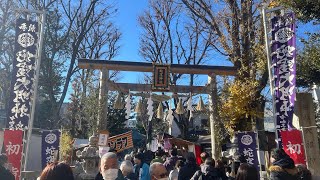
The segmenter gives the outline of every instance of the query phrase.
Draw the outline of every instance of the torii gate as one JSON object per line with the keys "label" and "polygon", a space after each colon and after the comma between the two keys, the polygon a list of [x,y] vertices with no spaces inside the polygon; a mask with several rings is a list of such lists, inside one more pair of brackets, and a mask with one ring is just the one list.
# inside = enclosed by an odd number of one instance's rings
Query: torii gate
{"label": "torii gate", "polygon": [[[208,75],[208,86],[192,86],[170,85],[170,91],[177,93],[190,93],[188,92],[196,93],[209,94],[209,113],[211,137],[211,142],[212,154],[214,159],[218,159],[220,154],[219,149],[216,145],[214,133],[215,129],[214,124],[217,118],[218,112],[217,108],[216,103],[212,103],[217,99],[217,90],[216,75],[222,75],[235,76],[238,70],[234,67],[226,66],[217,66],[197,65],[175,64],[171,64],[169,73],[192,74],[197,74]],[[119,89],[123,92],[129,92],[129,88],[132,91],[143,91],[148,92],[152,91],[151,84],[118,83],[108,81],[109,77],[109,70],[125,71],[148,72],[153,72],[153,64],[145,62],[118,61],[100,60],[86,59],[82,58],[78,60],[78,67],[82,69],[100,69],[100,93],[99,98],[100,104],[106,101],[109,90],[117,90]],[[106,121],[107,105],[105,105],[102,111],[98,120],[98,126],[101,131],[104,126],[105,128],[107,123]]]}

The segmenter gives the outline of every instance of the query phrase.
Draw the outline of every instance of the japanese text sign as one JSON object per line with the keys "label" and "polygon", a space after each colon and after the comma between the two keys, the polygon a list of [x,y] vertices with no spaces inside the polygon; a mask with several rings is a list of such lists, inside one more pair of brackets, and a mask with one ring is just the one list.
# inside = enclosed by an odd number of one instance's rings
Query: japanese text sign
{"label": "japanese text sign", "polygon": [[11,163],[12,167],[11,171],[13,175],[14,175],[16,180],[18,180],[20,179],[21,169],[20,171],[21,166],[21,162],[23,147],[23,131],[19,130],[5,130],[4,133],[4,146],[5,152],[8,158],[8,162]]}
{"label": "japanese text sign", "polygon": [[153,90],[164,91],[168,91],[169,89],[169,80],[170,76],[169,71],[169,65],[164,65],[154,64],[153,69],[153,81],[152,88]]}
{"label": "japanese text sign", "polygon": [[302,138],[301,131],[297,130],[293,130],[289,131],[281,131],[282,142],[283,148],[288,155],[293,159],[296,164],[306,164],[305,158],[305,154],[303,142]]}
{"label": "japanese text sign", "polygon": [[61,134],[59,130],[55,130],[51,131],[43,131],[42,134],[42,147],[41,151],[42,163],[42,168],[43,168],[49,163],[55,162],[57,160],[58,152],[59,154],[60,138]]}
{"label": "japanese text sign", "polygon": [[16,24],[15,49],[14,54],[12,74],[9,104],[8,113],[8,121],[7,127],[11,130],[23,130],[28,128],[28,124],[30,117],[32,100],[33,100],[34,85],[35,73],[35,61],[37,56],[38,32],[38,22],[28,21],[24,19],[17,19]]}
{"label": "japanese text sign", "polygon": [[288,129],[293,127],[292,122],[294,109],[296,78],[296,41],[295,26],[294,19],[295,17],[293,13],[286,13],[286,14],[279,16],[274,17],[271,21],[272,21],[272,51],[271,55],[272,59],[272,66],[274,67],[275,89],[275,102],[276,124],[276,129],[278,137],[277,142],[278,140],[279,147],[281,147],[281,138],[280,131]]}
{"label": "japanese text sign", "polygon": [[256,136],[254,132],[241,132],[237,134],[239,150],[240,153],[243,154],[248,164],[250,164],[256,167],[258,171],[259,168],[258,163],[257,149],[256,146]]}
{"label": "japanese text sign", "polygon": [[128,149],[133,147],[132,133],[130,130],[129,132],[125,133],[110,137],[108,140],[108,146],[112,149],[116,150],[117,152],[124,151],[122,150]]}

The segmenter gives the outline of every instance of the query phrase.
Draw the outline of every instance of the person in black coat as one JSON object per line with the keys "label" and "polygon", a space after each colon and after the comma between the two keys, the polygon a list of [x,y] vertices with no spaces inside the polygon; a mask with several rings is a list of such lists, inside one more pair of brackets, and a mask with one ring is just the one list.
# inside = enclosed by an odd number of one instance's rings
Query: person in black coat
{"label": "person in black coat", "polygon": [[286,154],[286,152],[282,149],[274,149],[271,155],[272,159],[272,166],[269,167],[270,177],[271,180],[298,180],[299,178],[298,170],[295,166],[294,162],[290,157],[290,156]]}
{"label": "person in black coat", "polygon": [[185,166],[180,169],[178,176],[178,180],[187,180],[191,179],[193,175],[194,175],[196,171],[200,170],[200,168],[196,163],[196,159],[193,153],[191,152],[187,153],[186,162]]}
{"label": "person in black coat", "polygon": [[13,174],[8,170],[5,167],[6,162],[7,164],[8,159],[6,155],[2,154],[0,156],[0,180],[14,180],[15,178]]}

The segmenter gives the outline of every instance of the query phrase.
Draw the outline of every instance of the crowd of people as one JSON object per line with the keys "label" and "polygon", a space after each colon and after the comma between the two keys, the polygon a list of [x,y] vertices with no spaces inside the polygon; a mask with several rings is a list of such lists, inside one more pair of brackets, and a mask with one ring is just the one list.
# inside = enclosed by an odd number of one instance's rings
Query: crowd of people
{"label": "crowd of people", "polygon": [[[239,165],[235,172],[231,172],[230,167],[226,166],[222,161],[212,159],[207,152],[201,153],[201,158],[202,164],[198,167],[194,153],[190,152],[183,156],[179,156],[176,149],[172,149],[167,157],[163,151],[159,150],[155,153],[153,158],[148,158],[149,154],[146,152],[139,152],[125,155],[122,162],[115,152],[109,152],[103,155],[100,160],[100,166],[99,173],[96,175],[95,180],[235,180],[260,180],[258,168],[244,162]],[[305,165],[295,165],[293,160],[287,155],[283,149],[276,149],[272,152],[271,159],[272,165],[268,168],[269,175],[268,179],[273,180],[312,180],[312,175]],[[56,162],[47,165],[42,172],[38,180],[75,180],[71,167],[67,164],[63,162]],[[0,155],[0,180],[14,180],[14,176],[10,172],[7,167],[7,157],[4,155]]]}

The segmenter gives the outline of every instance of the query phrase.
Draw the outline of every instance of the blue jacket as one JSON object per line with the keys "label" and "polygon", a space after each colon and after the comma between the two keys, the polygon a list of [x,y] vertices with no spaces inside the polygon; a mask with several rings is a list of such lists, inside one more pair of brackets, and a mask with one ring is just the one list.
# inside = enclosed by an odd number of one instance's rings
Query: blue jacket
{"label": "blue jacket", "polygon": [[149,165],[148,165],[145,163],[144,162],[142,166],[139,170],[139,172],[136,172],[138,168],[137,165],[134,166],[135,174],[139,175],[137,176],[141,175],[140,176],[139,180],[151,180],[151,178],[149,172]]}

